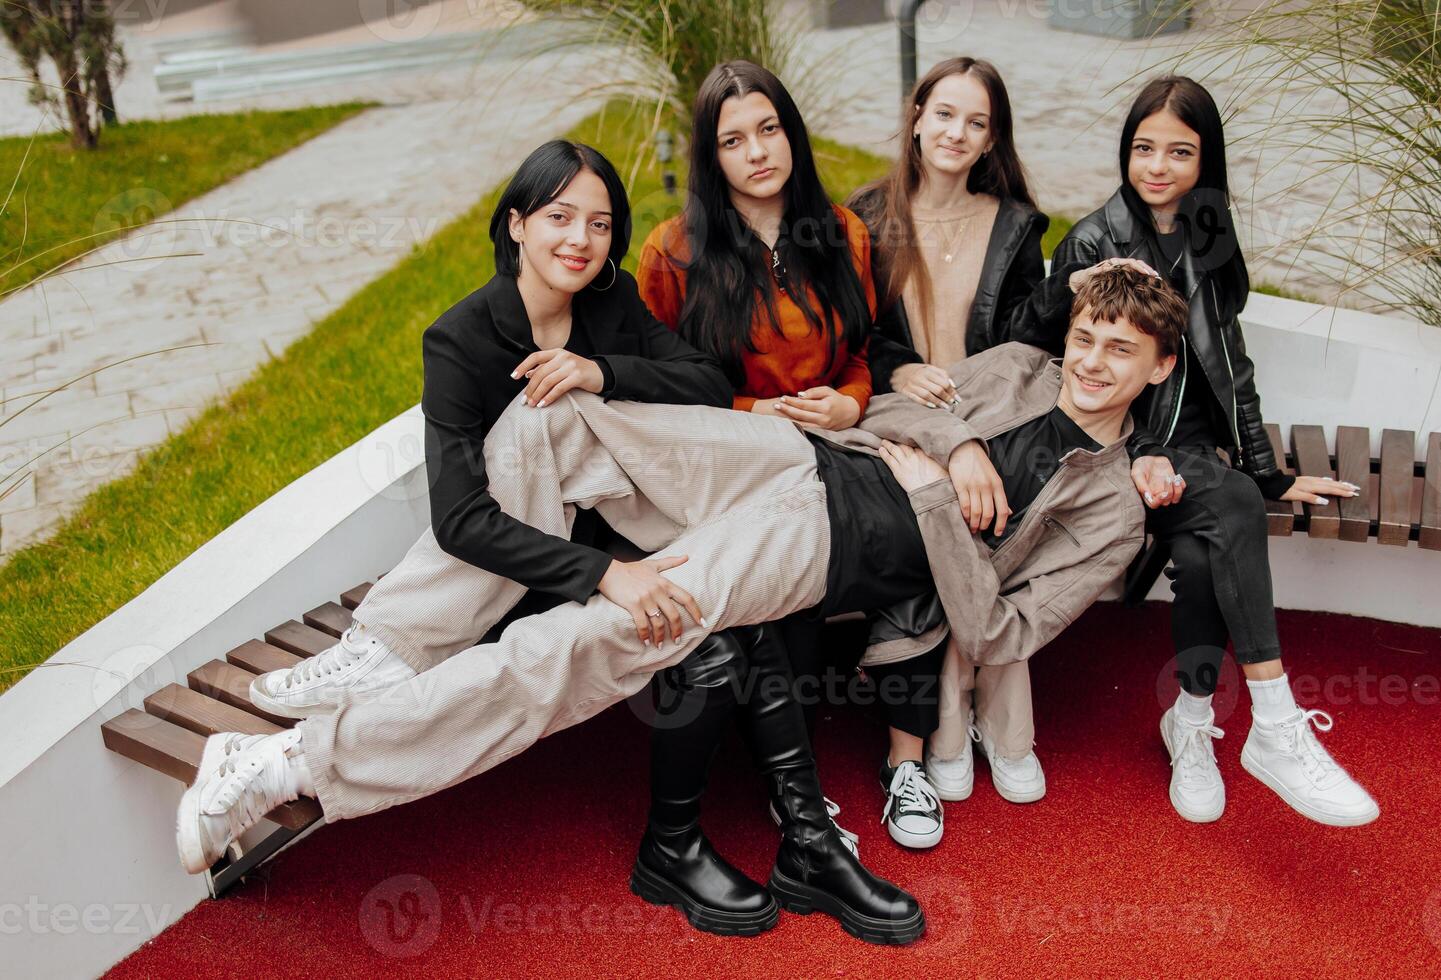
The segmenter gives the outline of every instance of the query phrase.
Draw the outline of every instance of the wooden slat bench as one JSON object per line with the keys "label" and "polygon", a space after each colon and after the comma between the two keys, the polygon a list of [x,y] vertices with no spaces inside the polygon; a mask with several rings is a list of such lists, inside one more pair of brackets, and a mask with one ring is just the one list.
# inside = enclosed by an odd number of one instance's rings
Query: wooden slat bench
{"label": "wooden slat bench", "polygon": [[[1313,538],[1401,546],[1413,541],[1427,550],[1441,550],[1441,433],[1429,433],[1424,461],[1414,459],[1415,432],[1390,428],[1382,431],[1380,457],[1370,457],[1370,432],[1364,427],[1338,426],[1335,436],[1335,453],[1328,451],[1324,429],[1318,425],[1292,425],[1289,448],[1284,442],[1279,425],[1267,423],[1266,430],[1279,465],[1289,474],[1335,478],[1362,487],[1357,497],[1333,499],[1329,506],[1314,506],[1298,502],[1266,501],[1269,534],[1273,537],[1304,533]],[[1152,537],[1126,574],[1124,601],[1132,606],[1144,600],[1169,560],[1168,549]]]}
{"label": "wooden slat bench", "polygon": [[[144,699],[144,710],[131,708],[102,726],[103,742],[109,749],[185,783],[193,783],[206,737],[222,730],[265,735],[293,726],[296,721],[269,713],[250,703],[249,684],[259,673],[290,667],[332,645],[350,624],[352,612],[372,585],[368,581],[345,592],[338,602],[327,602],[303,614],[301,623],[291,619],[266,632],[263,640],[250,639],[229,651],[223,660],[213,660],[189,672],[186,686],[171,684]],[[317,801],[307,798],[281,806],[266,816],[284,830],[244,854],[237,851],[211,870],[211,894],[218,894],[323,816]]]}

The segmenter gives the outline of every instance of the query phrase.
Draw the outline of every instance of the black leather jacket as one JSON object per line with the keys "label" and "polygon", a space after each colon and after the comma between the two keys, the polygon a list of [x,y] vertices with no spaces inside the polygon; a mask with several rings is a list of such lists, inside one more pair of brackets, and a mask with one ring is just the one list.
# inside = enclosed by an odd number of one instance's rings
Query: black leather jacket
{"label": "black leather jacket", "polygon": [[[1208,272],[1195,266],[1187,249],[1178,267],[1189,305],[1189,318],[1183,342],[1190,345],[1203,369],[1203,378],[1187,377],[1185,356],[1179,357],[1177,367],[1166,381],[1142,394],[1132,408],[1139,432],[1130,447],[1133,456],[1146,453],[1169,440],[1179,415],[1185,384],[1208,383],[1224,416],[1220,445],[1230,453],[1233,465],[1254,477],[1268,496],[1278,496],[1292,482],[1281,473],[1264,427],[1252,360],[1247,355],[1238,317],[1246,298],[1224,295]],[[1101,208],[1077,222],[1053,253],[1051,273],[1017,314],[1015,329],[1056,354],[1062,353],[1073,296],[1068,281],[1072,273],[1110,257],[1135,257],[1158,269],[1163,265],[1150,237],[1142,232],[1119,190]]]}
{"label": "black leather jacket", "polygon": [[[976,293],[966,327],[965,348],[969,355],[1012,340],[1036,343],[1035,339],[1014,333],[1012,320],[1046,274],[1040,241],[1049,224],[1049,217],[1015,200],[1001,200],[989,240]],[[890,377],[898,366],[924,361],[915,347],[904,304],[898,299],[878,314],[868,349],[874,395],[892,392]],[[871,231],[873,271],[878,289],[882,287],[875,237],[876,222],[882,202],[882,191],[874,190],[853,200],[849,205]]]}

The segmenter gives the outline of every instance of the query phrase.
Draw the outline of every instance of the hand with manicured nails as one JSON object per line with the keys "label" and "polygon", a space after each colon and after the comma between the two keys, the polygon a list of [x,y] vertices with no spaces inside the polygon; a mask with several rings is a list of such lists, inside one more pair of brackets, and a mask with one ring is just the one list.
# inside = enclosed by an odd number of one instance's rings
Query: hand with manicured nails
{"label": "hand with manicured nails", "polygon": [[1171,460],[1163,456],[1141,456],[1134,461],[1131,468],[1133,482],[1148,508],[1155,509],[1179,502],[1186,487],[1184,478],[1175,472]]}
{"label": "hand with manicured nails", "polygon": [[802,425],[831,430],[843,430],[853,426],[861,419],[860,403],[853,397],[842,394],[829,386],[816,386],[800,392],[795,396],[781,396],[776,407],[776,413]]}
{"label": "hand with manicured nails", "polygon": [[1147,264],[1139,259],[1118,257],[1105,259],[1095,265],[1072,273],[1068,280],[1069,287],[1073,293],[1079,292],[1082,286],[1095,274],[1105,269],[1117,266],[1126,266],[1137,270],[1147,275],[1160,278],[1159,273]]}
{"label": "hand with manicured nails", "polygon": [[598,591],[610,601],[623,608],[632,616],[639,638],[648,646],[653,640],[658,647],[665,642],[667,635],[678,643],[684,629],[680,610],[688,611],[696,623],[708,628],[697,603],[687,591],[660,573],[685,563],[689,556],[673,556],[629,562],[613,560],[598,585]]}
{"label": "hand with manicured nails", "polygon": [[893,390],[904,394],[926,407],[937,408],[951,403],[956,397],[955,383],[944,370],[934,365],[918,363],[901,365],[891,374],[891,385]]}
{"label": "hand with manicured nails", "polygon": [[1361,489],[1354,484],[1321,477],[1307,476],[1298,476],[1292,486],[1279,498],[1284,501],[1300,501],[1317,505],[1329,505],[1328,496],[1355,497]]}
{"label": "hand with manicured nails", "polygon": [[560,348],[537,351],[527,356],[512,373],[511,378],[527,377],[529,381],[523,393],[527,406],[542,407],[552,402],[566,392],[574,388],[600,394],[604,386],[604,376],[597,362]]}
{"label": "hand with manicured nails", "polygon": [[925,453],[911,447],[882,440],[881,449],[881,456],[900,486],[908,493],[947,477],[946,470]]}
{"label": "hand with manicured nails", "polygon": [[994,532],[997,536],[1002,534],[1011,514],[1003,484],[982,443],[976,440],[970,440],[957,447],[952,453],[948,462],[949,475],[956,490],[963,515],[974,535],[995,521]]}

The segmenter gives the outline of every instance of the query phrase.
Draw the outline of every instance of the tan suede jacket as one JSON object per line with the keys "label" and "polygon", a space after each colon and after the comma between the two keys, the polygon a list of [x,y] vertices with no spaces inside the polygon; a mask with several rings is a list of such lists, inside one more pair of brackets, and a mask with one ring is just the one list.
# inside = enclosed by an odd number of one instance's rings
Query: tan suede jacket
{"label": "tan suede jacket", "polygon": [[[1130,477],[1130,461],[1124,447],[1133,425],[1128,417],[1120,439],[1096,453],[1078,449],[1068,452],[1016,527],[994,552],[968,529],[950,479],[941,479],[910,492],[946,621],[923,634],[870,644],[861,665],[897,662],[933,649],[951,629],[962,652],[976,664],[1003,664],[1027,659],[1064,629],[1122,574],[1143,543],[1145,511]],[[945,410],[927,408],[898,393],[874,397],[859,428],[817,433],[846,448],[877,454],[881,439],[917,447],[945,466],[953,449],[973,438],[984,441],[1053,410],[1062,387],[1060,363],[1041,349],[1009,342],[965,359],[948,371],[957,384],[958,402]]]}

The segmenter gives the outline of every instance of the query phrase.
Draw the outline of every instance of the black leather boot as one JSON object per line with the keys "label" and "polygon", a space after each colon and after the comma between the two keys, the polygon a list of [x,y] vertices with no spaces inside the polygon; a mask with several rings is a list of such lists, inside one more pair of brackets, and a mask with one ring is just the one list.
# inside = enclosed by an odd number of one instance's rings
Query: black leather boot
{"label": "black leather boot", "polygon": [[749,634],[732,630],[711,635],[678,666],[658,676],[659,704],[651,739],[651,808],[647,826],[631,876],[630,890],[650,903],[678,907],[695,928],[722,935],[756,935],[775,926],[780,908],[769,892],[717,854],[699,827],[700,800],[706,785],[709,766],[735,708],[738,685],[746,669]]}
{"label": "black leather boot", "polygon": [[755,629],[749,651],[750,683],[749,696],[742,708],[742,726],[758,767],[764,774],[781,821],[782,841],[769,887],[785,909],[803,914],[818,909],[837,918],[848,932],[868,942],[892,944],[911,943],[924,932],[924,918],[916,899],[894,885],[871,874],[845,844],[826,808],[809,740],[805,714],[793,693],[790,659],[774,623]]}
{"label": "black leather boot", "polygon": [[814,764],[810,767],[776,771],[768,776],[774,804],[782,816],[782,841],[768,886],[783,908],[802,915],[818,910],[835,917],[847,932],[869,943],[905,945],[916,940],[925,932],[924,914],[914,896],[868,871],[843,843],[825,808]]}

